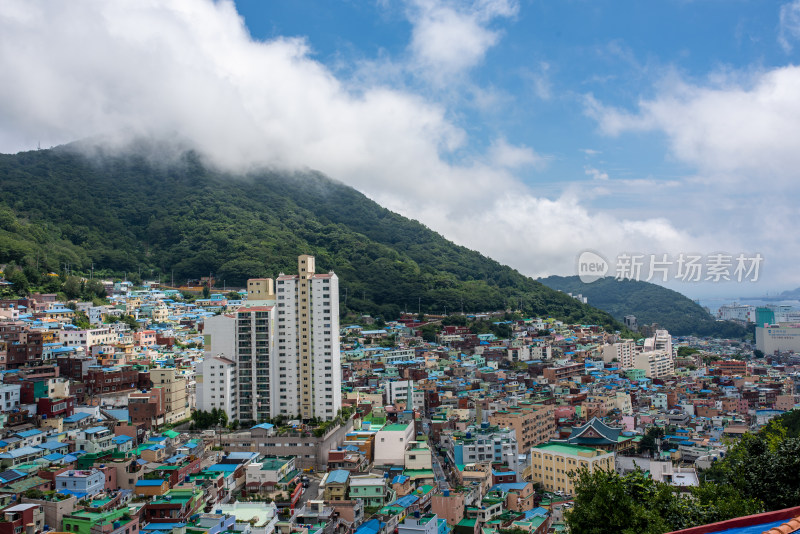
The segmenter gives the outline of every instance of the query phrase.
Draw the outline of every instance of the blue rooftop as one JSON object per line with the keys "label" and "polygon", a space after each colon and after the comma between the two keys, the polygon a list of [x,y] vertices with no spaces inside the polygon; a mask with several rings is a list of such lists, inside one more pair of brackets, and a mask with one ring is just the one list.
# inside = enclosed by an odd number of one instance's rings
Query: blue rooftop
{"label": "blue rooftop", "polygon": [[399,506],[403,508],[407,508],[411,506],[419,500],[418,496],[412,495],[408,495],[399,498],[393,502],[388,505],[391,506]]}
{"label": "blue rooftop", "polygon": [[166,480],[145,480],[141,479],[136,482],[136,486],[139,487],[157,487],[162,485],[165,481]]}
{"label": "blue rooftop", "polygon": [[330,472],[327,478],[327,483],[346,483],[348,480],[351,473],[346,470],[338,469]]}
{"label": "blue rooftop", "polygon": [[522,482],[518,483],[502,483],[494,485],[489,491],[501,491],[506,492],[514,490],[523,490],[527,486],[528,482]]}
{"label": "blue rooftop", "polygon": [[49,441],[38,445],[38,447],[47,450],[57,450],[63,448],[68,448],[68,444],[55,441]]}
{"label": "blue rooftop", "polygon": [[36,447],[29,447],[23,447],[0,454],[0,458],[9,458],[13,459],[25,456],[32,454],[41,454],[43,451],[43,449]]}
{"label": "blue rooftop", "polygon": [[226,472],[230,473],[236,470],[240,466],[237,464],[218,464],[220,463],[209,466],[205,471],[214,472]]}
{"label": "blue rooftop", "polygon": [[383,523],[376,519],[372,519],[362,524],[355,532],[355,534],[378,534],[385,527],[385,523]]}

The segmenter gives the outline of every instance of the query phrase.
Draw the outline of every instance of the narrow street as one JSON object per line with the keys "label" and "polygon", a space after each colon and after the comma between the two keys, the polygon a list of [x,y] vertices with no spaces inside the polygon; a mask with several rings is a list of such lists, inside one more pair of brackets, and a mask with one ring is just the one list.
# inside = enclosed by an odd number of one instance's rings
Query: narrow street
{"label": "narrow street", "polygon": [[444,490],[450,488],[448,480],[441,465],[440,460],[438,453],[434,450],[432,453],[432,464],[435,477],[439,490]]}

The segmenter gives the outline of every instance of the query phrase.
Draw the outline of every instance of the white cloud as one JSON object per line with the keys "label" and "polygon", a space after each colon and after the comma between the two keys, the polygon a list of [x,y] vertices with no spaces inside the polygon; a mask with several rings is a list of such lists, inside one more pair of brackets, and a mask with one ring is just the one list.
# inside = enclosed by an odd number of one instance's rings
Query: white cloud
{"label": "white cloud", "polygon": [[414,63],[423,76],[437,84],[441,84],[477,65],[483,60],[487,50],[496,44],[500,37],[500,32],[489,27],[495,18],[506,18],[515,16],[518,10],[518,4],[513,0],[476,0],[470,3],[456,0],[412,0],[409,7],[408,15],[413,27],[410,49],[414,58]]}
{"label": "white cloud", "polygon": [[778,40],[784,51],[788,53],[792,51],[792,42],[800,39],[800,0],[795,1],[782,5],[780,11],[780,19]]}
{"label": "white cloud", "polygon": [[526,70],[523,73],[523,77],[530,81],[534,94],[539,98],[543,100],[550,100],[552,96],[552,83],[550,79],[550,63],[541,60],[535,68]]}
{"label": "white cloud", "polygon": [[[655,97],[641,100],[633,111],[606,106],[589,95],[586,99],[586,112],[597,120],[601,131],[613,137],[628,133],[657,132],[664,135],[672,157],[696,171],[694,177],[679,179],[636,179],[627,181],[630,188],[644,188],[653,192],[650,203],[658,210],[667,204],[673,207],[673,218],[692,228],[704,228],[713,249],[746,252],[761,252],[765,258],[764,280],[790,288],[798,285],[796,271],[792,266],[800,262],[800,244],[796,232],[796,200],[800,194],[797,172],[800,162],[800,138],[796,133],[800,118],[800,66],[788,66],[765,71],[712,73],[706,86],[673,78],[661,85]],[[647,203],[647,196],[638,195],[639,202]]]}
{"label": "white cloud", "polygon": [[662,131],[667,135],[672,153],[679,159],[718,179],[730,181],[748,180],[752,175],[771,176],[778,183],[794,183],[795,172],[800,162],[800,138],[796,134],[800,118],[800,66],[789,66],[751,75],[748,79],[729,81],[731,77],[719,76],[713,85],[699,86],[680,81],[668,84],[655,99],[639,101],[637,112],[629,112],[604,106],[591,97],[587,97],[587,112],[597,119],[602,130],[610,135],[618,135],[626,131]]}
{"label": "white cloud", "polygon": [[529,166],[540,167],[544,166],[546,160],[530,148],[510,145],[505,139],[499,139],[493,142],[489,150],[489,160],[493,165],[504,168],[512,169]]}
{"label": "white cloud", "polygon": [[594,180],[599,180],[606,181],[609,179],[609,175],[605,172],[595,168],[589,166],[585,166],[584,169],[586,175],[591,177]]}
{"label": "white cloud", "polygon": [[[692,240],[660,218],[622,219],[587,209],[578,195],[551,199],[539,198],[512,173],[517,169],[542,166],[547,160],[529,147],[512,144],[500,136],[484,154],[473,150],[466,132],[449,118],[448,108],[425,97],[379,79],[341,79],[310,57],[306,40],[278,38],[264,42],[253,41],[232,3],[194,0],[139,0],[64,2],[53,3],[7,0],[0,14],[0,70],[11,83],[0,84],[0,150],[9,151],[62,143],[91,136],[117,134],[174,139],[199,149],[214,163],[234,170],[263,166],[316,169],[357,188],[391,209],[417,219],[459,243],[482,251],[529,274],[573,272],[574,255],[584,248],[616,247],[665,249]],[[498,34],[486,26],[495,18],[514,16],[516,3],[485,0],[468,5],[419,2],[420,17],[411,44],[433,66],[455,73],[479,62]],[[448,50],[434,50],[433,44],[450,30],[457,44]],[[453,163],[456,154],[463,155],[462,163]]]}

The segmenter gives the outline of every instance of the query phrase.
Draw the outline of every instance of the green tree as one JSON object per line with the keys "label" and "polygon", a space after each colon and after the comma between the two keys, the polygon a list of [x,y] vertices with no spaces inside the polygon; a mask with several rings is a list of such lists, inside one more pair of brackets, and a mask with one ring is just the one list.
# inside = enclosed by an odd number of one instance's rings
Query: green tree
{"label": "green tree", "polygon": [[91,328],[91,324],[87,316],[84,312],[80,311],[76,311],[75,316],[73,320],[73,324],[79,328],[85,330]]}
{"label": "green tree", "polygon": [[63,286],[63,290],[68,299],[75,299],[79,297],[81,293],[81,281],[78,277],[74,276],[68,276],[65,281]]}
{"label": "green tree", "polygon": [[639,444],[639,451],[642,452],[646,451],[651,452],[658,452],[656,440],[663,438],[665,434],[663,428],[655,426],[648,429],[642,438]]}
{"label": "green tree", "polygon": [[104,285],[98,280],[89,280],[84,284],[83,291],[81,297],[87,300],[92,300],[96,298],[105,298],[106,295]]}
{"label": "green tree", "polygon": [[779,425],[767,426],[758,434],[745,434],[734,447],[730,449],[723,460],[715,463],[705,474],[706,478],[734,488],[742,494],[763,502],[767,510],[776,510],[793,506],[800,502],[800,438],[788,438],[786,429]]}
{"label": "green tree", "polygon": [[420,329],[421,336],[425,341],[430,342],[435,342],[438,331],[439,330],[435,324],[429,324],[423,325]]}
{"label": "green tree", "polygon": [[639,470],[622,477],[613,471],[597,470],[591,473],[585,468],[578,471],[575,483],[574,509],[566,514],[566,521],[571,531],[583,534],[661,534],[670,530],[670,526],[653,505],[658,491],[655,482]]}
{"label": "green tree", "polygon": [[126,323],[132,331],[136,331],[140,328],[139,324],[133,316],[129,315],[122,315],[119,321]]}
{"label": "green tree", "polygon": [[584,468],[577,472],[575,488],[575,508],[566,514],[566,520],[572,531],[591,534],[636,533],[660,534],[761,512],[764,506],[756,499],[745,497],[736,487],[704,482],[700,487],[692,488],[689,495],[682,495],[677,488],[654,480],[640,469],[622,476],[613,471],[598,470],[590,473]]}
{"label": "green tree", "polygon": [[25,295],[28,294],[30,287],[28,279],[22,270],[13,266],[12,268],[7,268],[6,280],[12,283],[14,291],[21,295]]}
{"label": "green tree", "polygon": [[755,349],[753,352],[753,357],[757,359],[765,358],[764,357],[764,352],[758,349]]}
{"label": "green tree", "polygon": [[208,285],[204,285],[202,289],[202,294],[204,299],[206,299],[210,298],[210,289]]}

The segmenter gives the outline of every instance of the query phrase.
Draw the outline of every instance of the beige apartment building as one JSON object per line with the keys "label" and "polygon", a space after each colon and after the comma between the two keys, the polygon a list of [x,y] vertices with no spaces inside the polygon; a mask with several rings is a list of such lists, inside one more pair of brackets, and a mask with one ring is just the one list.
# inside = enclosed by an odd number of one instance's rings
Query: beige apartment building
{"label": "beige apartment building", "polygon": [[171,423],[183,420],[189,417],[189,411],[186,387],[187,382],[185,378],[178,375],[175,368],[156,368],[150,370],[150,378],[154,388],[162,388],[164,392],[165,412],[165,423]]}
{"label": "beige apartment building", "polygon": [[603,346],[603,362],[610,363],[614,361],[618,362],[620,368],[625,369],[634,368],[634,359],[637,353],[636,345],[634,340],[620,340],[619,342]]}
{"label": "beige apartment building", "polygon": [[586,468],[591,472],[598,469],[613,470],[615,466],[615,453],[594,448],[557,442],[550,442],[532,448],[531,455],[530,477],[532,482],[540,484],[543,489],[553,492],[561,491],[567,494],[574,494],[574,472],[582,468]]}
{"label": "beige apartment building", "polygon": [[634,368],[645,370],[645,376],[652,379],[670,377],[674,374],[674,360],[671,352],[664,350],[652,350],[654,351],[643,352],[636,355],[634,359]]}
{"label": "beige apartment building", "polygon": [[494,426],[511,429],[515,432],[519,451],[525,451],[536,445],[546,442],[553,438],[556,431],[554,412],[554,406],[549,405],[526,403],[520,403],[520,405],[496,412],[489,416],[489,423]]}

